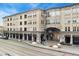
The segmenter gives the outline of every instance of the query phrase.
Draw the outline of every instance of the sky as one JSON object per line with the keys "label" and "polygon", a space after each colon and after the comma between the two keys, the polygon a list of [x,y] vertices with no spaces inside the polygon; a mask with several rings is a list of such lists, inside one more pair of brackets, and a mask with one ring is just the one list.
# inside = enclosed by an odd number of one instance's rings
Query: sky
{"label": "sky", "polygon": [[38,8],[42,9],[46,10],[45,9],[57,7],[61,7],[69,5],[72,5],[69,3],[0,3],[0,25],[1,27],[3,25],[3,21],[2,17],[3,17],[14,14],[23,12],[29,10],[34,9],[38,9]]}

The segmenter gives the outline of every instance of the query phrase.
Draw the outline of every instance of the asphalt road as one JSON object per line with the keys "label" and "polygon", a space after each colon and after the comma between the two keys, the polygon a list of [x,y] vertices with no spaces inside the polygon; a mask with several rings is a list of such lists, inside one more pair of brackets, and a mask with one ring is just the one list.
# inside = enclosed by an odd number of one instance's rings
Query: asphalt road
{"label": "asphalt road", "polygon": [[14,41],[16,40],[6,40],[0,39],[0,56],[11,56],[9,55],[14,56],[74,56],[71,54],[63,53],[55,51],[53,51],[45,49],[34,47],[22,42]]}

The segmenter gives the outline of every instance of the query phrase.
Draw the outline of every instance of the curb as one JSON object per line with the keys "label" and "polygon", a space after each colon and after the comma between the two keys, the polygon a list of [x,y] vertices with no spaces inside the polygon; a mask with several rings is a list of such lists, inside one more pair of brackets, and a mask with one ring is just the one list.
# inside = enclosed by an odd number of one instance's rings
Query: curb
{"label": "curb", "polygon": [[71,54],[75,56],[79,56],[79,54],[72,53],[70,52],[62,51],[55,49],[49,47],[43,46],[45,47],[33,45],[29,43],[25,42],[23,42],[31,46],[44,49],[55,51],[63,53]]}

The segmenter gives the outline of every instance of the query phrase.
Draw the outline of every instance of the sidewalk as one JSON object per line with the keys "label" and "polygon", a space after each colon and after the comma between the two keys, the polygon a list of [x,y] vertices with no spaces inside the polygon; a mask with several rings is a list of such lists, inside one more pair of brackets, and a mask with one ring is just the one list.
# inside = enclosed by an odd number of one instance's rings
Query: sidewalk
{"label": "sidewalk", "polygon": [[[28,41],[22,41],[29,45],[40,48],[51,50],[60,52],[65,53],[67,53],[79,56],[79,46],[73,45],[73,46],[61,45],[61,48],[57,48],[49,47],[49,44],[48,46],[49,43],[47,45],[37,44],[32,44],[32,42]],[[53,45],[56,45],[57,43],[58,42],[54,42]],[[52,43],[52,42],[51,41],[51,43]]]}

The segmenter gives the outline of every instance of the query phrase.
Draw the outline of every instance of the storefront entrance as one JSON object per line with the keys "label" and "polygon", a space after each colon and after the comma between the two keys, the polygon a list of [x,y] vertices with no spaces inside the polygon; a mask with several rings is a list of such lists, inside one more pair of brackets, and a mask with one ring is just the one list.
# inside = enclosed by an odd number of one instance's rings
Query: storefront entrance
{"label": "storefront entrance", "polygon": [[46,31],[46,37],[48,41],[54,41],[52,40],[57,41],[58,41],[58,36],[60,32],[60,29],[51,27],[49,28],[47,28]]}
{"label": "storefront entrance", "polygon": [[73,44],[79,45],[79,36],[73,36]]}
{"label": "storefront entrance", "polygon": [[65,43],[71,44],[70,43],[70,35],[66,35],[65,38]]}

